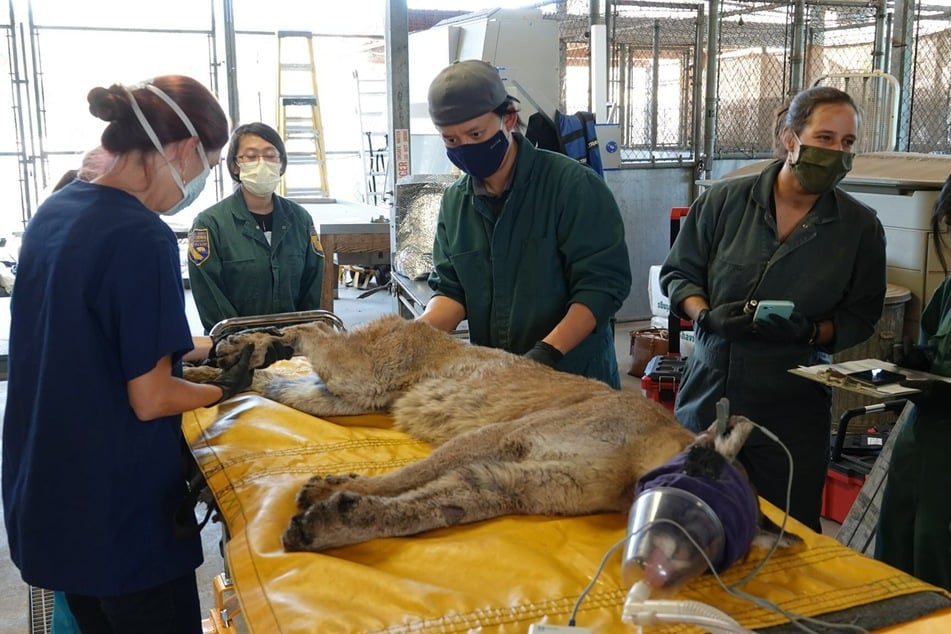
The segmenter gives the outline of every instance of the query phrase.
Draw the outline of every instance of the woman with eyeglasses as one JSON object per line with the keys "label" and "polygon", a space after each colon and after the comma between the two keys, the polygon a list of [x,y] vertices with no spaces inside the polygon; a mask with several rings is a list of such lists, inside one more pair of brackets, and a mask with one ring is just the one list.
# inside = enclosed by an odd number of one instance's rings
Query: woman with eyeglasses
{"label": "woman with eyeglasses", "polygon": [[231,135],[226,162],[229,173],[238,186],[233,194],[197,215],[189,234],[188,263],[190,287],[206,334],[218,321],[233,317],[319,309],[325,256],[310,214],[301,206],[275,193],[287,166],[287,156],[282,139],[274,129],[263,123],[255,122],[238,126]]}

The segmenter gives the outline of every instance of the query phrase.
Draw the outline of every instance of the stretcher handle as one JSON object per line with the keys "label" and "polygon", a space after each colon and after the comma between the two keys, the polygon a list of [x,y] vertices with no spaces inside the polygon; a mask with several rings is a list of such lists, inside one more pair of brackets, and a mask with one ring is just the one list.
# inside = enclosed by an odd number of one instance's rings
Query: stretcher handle
{"label": "stretcher handle", "polygon": [[853,418],[861,415],[886,412],[899,413],[902,411],[907,403],[907,399],[898,399],[846,410],[840,416],[835,442],[831,457],[831,462],[836,462],[840,460],[843,448],[848,425],[849,421]]}
{"label": "stretcher handle", "polygon": [[317,321],[327,322],[340,331],[346,331],[342,320],[331,311],[317,309],[313,310],[289,312],[228,318],[220,321],[213,326],[209,332],[209,336],[214,343],[227,335],[244,329],[269,326],[284,326]]}

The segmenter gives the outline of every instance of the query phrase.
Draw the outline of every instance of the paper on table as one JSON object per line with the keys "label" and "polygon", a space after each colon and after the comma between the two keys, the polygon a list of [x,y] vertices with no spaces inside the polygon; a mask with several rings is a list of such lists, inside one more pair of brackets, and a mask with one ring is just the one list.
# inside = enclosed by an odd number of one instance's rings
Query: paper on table
{"label": "paper on table", "polygon": [[828,385],[871,396],[876,396],[885,398],[918,393],[916,389],[904,387],[899,384],[891,384],[874,387],[862,384],[845,376],[849,373],[877,368],[881,368],[904,374],[908,379],[931,379],[948,380],[943,377],[923,372],[903,368],[895,364],[877,359],[865,359],[832,364],[823,364],[811,366],[802,366],[788,370],[793,374]]}

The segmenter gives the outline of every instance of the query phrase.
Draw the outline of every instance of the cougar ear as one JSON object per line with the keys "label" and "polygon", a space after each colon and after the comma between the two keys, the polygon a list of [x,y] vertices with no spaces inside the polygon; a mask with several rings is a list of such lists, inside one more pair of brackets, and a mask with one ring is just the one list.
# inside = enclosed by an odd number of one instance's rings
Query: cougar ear
{"label": "cougar ear", "polygon": [[733,461],[753,429],[753,425],[745,416],[730,416],[726,431],[723,435],[718,434],[717,423],[713,423],[704,431],[697,434],[692,445],[714,450],[729,461]]}
{"label": "cougar ear", "polygon": [[714,423],[705,430],[696,434],[696,436],[690,446],[708,448],[706,449],[715,450],[716,446],[717,428],[717,424]]}
{"label": "cougar ear", "polygon": [[715,429],[715,424],[704,433],[713,433],[714,437],[714,446],[717,452],[731,462],[735,460],[737,455],[752,431],[753,425],[749,419],[743,416],[730,416],[726,433],[722,435],[717,435]]}

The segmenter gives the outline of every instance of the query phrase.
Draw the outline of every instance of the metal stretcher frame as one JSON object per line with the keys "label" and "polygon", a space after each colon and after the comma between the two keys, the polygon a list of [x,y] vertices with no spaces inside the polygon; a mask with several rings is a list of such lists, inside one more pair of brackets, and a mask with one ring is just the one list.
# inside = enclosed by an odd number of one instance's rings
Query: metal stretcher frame
{"label": "metal stretcher frame", "polygon": [[342,321],[334,312],[321,309],[312,310],[228,318],[218,322],[210,330],[208,336],[215,342],[228,335],[243,330],[260,327],[275,326],[273,327],[286,326],[315,321],[323,321],[328,323],[339,330],[346,330]]}
{"label": "metal stretcher frame", "polygon": [[[279,537],[295,509],[294,498],[300,485],[313,473],[383,473],[424,457],[430,447],[389,428],[389,416],[342,417],[331,420],[315,418],[255,395],[243,395],[218,407],[185,413],[182,426],[217,502],[230,537],[224,552],[240,605],[242,621],[249,632],[321,632],[491,632],[524,634],[531,623],[566,624],[577,597],[594,575],[605,552],[626,533],[626,518],[619,513],[570,518],[508,517],[401,538],[380,539],[321,553],[285,553]],[[951,611],[920,618],[916,615],[899,617],[893,602],[924,594],[938,599],[926,612],[950,606],[948,594],[790,521],[788,529],[804,538],[804,545],[778,552],[743,590],[773,600],[792,612],[830,619],[857,609],[867,628],[894,626],[896,618],[904,619],[900,631],[909,631],[909,620],[930,628],[917,631],[951,631]],[[577,624],[602,634],[633,631],[620,617],[626,592],[620,580],[620,554],[614,554],[578,611]],[[786,618],[727,595],[708,574],[690,583],[680,596],[713,604],[748,627],[771,632],[782,631]],[[737,582],[759,564],[765,552],[753,548],[748,558],[725,572],[726,583]],[[281,362],[291,374],[307,370],[303,358]],[[781,513],[763,501],[764,512],[781,522]],[[689,627],[657,630],[688,633]]]}

